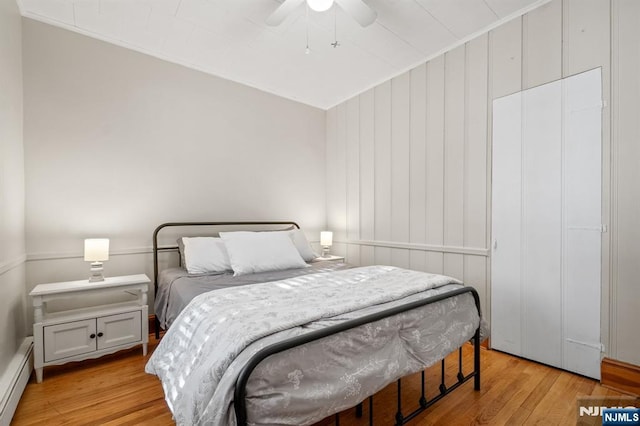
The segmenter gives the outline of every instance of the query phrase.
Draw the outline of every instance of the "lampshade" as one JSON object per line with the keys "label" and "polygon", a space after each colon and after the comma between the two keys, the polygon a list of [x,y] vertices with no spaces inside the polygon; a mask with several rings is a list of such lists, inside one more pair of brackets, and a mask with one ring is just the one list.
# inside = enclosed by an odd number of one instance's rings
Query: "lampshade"
{"label": "lampshade", "polygon": [[330,231],[323,231],[321,232],[320,241],[320,245],[324,247],[331,246],[332,244],[332,232]]}
{"label": "lampshade", "polygon": [[84,248],[84,261],[98,262],[105,261],[109,259],[109,239],[105,238],[99,238],[95,239],[85,239]]}
{"label": "lampshade", "polygon": [[322,12],[327,10],[330,9],[334,2],[334,0],[307,0],[307,3],[309,7],[313,10],[317,12]]}

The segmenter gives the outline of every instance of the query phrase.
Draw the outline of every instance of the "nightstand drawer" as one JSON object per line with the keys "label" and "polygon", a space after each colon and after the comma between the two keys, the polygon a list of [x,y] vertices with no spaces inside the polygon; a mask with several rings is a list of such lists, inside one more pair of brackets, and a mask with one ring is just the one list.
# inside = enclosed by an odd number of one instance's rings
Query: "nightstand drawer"
{"label": "nightstand drawer", "polygon": [[120,314],[97,318],[98,342],[98,350],[134,342],[139,342],[142,338],[141,327],[141,311],[135,311]]}
{"label": "nightstand drawer", "polygon": [[89,319],[44,327],[44,361],[48,362],[68,357],[92,352],[96,350],[96,323],[95,319]]}

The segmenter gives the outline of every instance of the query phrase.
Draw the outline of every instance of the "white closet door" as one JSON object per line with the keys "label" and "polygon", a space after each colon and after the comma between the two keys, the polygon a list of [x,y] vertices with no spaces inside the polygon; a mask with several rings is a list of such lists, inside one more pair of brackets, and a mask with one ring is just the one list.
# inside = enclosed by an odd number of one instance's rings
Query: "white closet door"
{"label": "white closet door", "polygon": [[494,348],[599,379],[600,349],[601,225],[601,75],[598,69],[495,100],[493,104],[492,231],[493,240],[492,253],[491,316],[492,344]]}
{"label": "white closet door", "polygon": [[565,109],[564,114],[564,215],[564,301],[564,353],[563,368],[600,379],[600,351],[601,249],[601,122],[602,97],[600,68],[564,80]]}
{"label": "white closet door", "polygon": [[562,264],[562,189],[561,185],[562,167],[562,85],[560,80],[523,92],[523,121],[522,125],[523,141],[522,156],[523,166],[522,269],[523,355],[528,358],[558,367],[562,365],[562,296],[561,288]]}
{"label": "white closet door", "polygon": [[522,114],[522,97],[519,93],[495,100],[493,106],[493,158],[492,179],[493,183],[492,198],[492,229],[493,241],[492,245],[491,342],[493,348],[517,355],[522,355],[521,269],[521,182],[522,171],[521,164],[522,132],[521,128]]}

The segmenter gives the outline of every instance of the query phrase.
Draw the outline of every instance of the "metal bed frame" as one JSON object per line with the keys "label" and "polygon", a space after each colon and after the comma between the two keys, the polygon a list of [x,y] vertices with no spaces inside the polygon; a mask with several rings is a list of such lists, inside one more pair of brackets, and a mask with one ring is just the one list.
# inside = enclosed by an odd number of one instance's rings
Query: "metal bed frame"
{"label": "metal bed frame", "polygon": [[[466,293],[471,293],[480,318],[481,314],[479,295],[473,287],[464,287],[455,290],[371,314],[278,342],[262,349],[252,356],[241,370],[236,383],[234,397],[234,408],[236,416],[237,424],[243,426],[247,425],[246,386],[250,376],[256,367],[265,359],[270,356],[322,338],[414,309],[448,299]],[[454,384],[448,387],[445,382],[445,360],[441,359],[441,366],[440,383],[438,387],[439,394],[430,399],[426,399],[425,386],[425,371],[421,371],[421,395],[418,401],[420,407],[405,415],[402,409],[402,378],[397,380],[397,410],[395,416],[395,426],[404,425],[425,410],[469,380],[474,379],[474,390],[480,390],[480,323],[472,338],[473,348],[473,371],[465,375],[462,366],[462,347],[458,348],[458,371],[456,376],[457,380]],[[179,246],[158,246],[158,234],[163,228],[186,226],[286,226],[301,229],[297,223],[290,221],[260,221],[258,222],[176,222],[164,223],[155,229],[153,235],[154,285],[156,293],[158,286],[158,252],[163,251],[177,251]],[[369,425],[373,425],[373,394],[368,397],[369,414]],[[362,417],[364,401],[356,405],[356,417]],[[160,326],[157,317],[155,323],[155,333],[158,340]],[[335,425],[339,426],[340,419],[339,413],[335,413]]]}

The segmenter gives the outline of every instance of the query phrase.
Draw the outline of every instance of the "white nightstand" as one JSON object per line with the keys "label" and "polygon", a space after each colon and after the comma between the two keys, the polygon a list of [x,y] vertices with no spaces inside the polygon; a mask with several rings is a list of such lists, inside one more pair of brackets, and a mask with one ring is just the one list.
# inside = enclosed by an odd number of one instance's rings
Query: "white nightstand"
{"label": "white nightstand", "polygon": [[340,261],[344,262],[345,258],[346,257],[342,256],[328,255],[330,256],[322,257],[321,256],[314,259],[314,261]]}
{"label": "white nightstand", "polygon": [[[117,277],[109,277],[100,282],[91,282],[87,280],[42,284],[36,286],[30,293],[33,301],[34,311],[34,364],[38,383],[42,383],[43,367],[98,357],[142,344],[143,355],[146,355],[148,342],[148,315],[147,294],[150,281],[145,274]],[[137,293],[137,300],[82,308],[50,313],[46,312],[46,303],[53,300],[73,298],[88,295],[126,292]]]}

